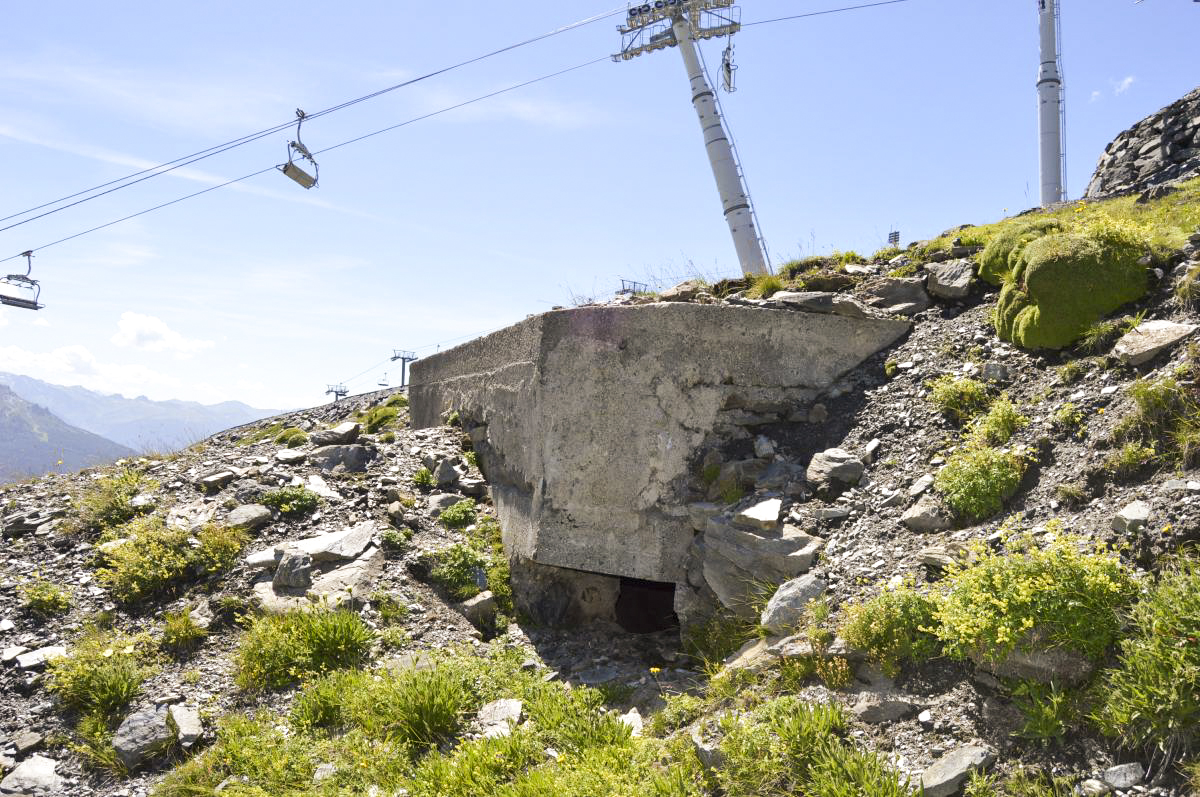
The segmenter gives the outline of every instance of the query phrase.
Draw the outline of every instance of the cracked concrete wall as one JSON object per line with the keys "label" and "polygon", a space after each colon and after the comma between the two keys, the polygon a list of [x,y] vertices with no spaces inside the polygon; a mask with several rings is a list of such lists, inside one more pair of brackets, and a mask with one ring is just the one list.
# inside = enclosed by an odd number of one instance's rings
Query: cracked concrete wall
{"label": "cracked concrete wall", "polygon": [[437,425],[449,410],[460,411],[492,487],[510,555],[540,564],[655,581],[683,583],[693,530],[676,494],[687,480],[690,458],[715,429],[781,417],[812,398],[866,358],[894,342],[909,329],[907,322],[722,305],[662,303],[634,306],[583,307],[547,313],[413,364],[410,394],[414,427]]}

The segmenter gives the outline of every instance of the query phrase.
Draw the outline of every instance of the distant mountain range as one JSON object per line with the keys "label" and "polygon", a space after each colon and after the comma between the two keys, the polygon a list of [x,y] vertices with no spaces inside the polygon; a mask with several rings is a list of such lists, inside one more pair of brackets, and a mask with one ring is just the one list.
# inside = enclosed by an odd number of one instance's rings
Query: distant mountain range
{"label": "distant mountain range", "polygon": [[0,385],[0,484],[40,475],[53,470],[69,471],[109,462],[135,454],[132,450],[95,434],[67,424],[44,408],[23,399],[5,385]]}
{"label": "distant mountain range", "polygon": [[279,410],[259,409],[234,401],[211,405],[179,400],[153,401],[143,396],[132,399],[118,395],[98,393],[84,388],[54,385],[28,377],[0,372],[0,384],[8,387],[18,397],[48,410],[68,425],[93,433],[137,452],[177,450],[220,431],[277,414]]}

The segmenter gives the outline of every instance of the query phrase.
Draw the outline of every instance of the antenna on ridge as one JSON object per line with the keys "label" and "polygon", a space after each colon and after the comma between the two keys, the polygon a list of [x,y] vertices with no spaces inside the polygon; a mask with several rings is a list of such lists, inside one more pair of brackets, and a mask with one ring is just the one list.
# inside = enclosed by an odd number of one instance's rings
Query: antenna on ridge
{"label": "antenna on ridge", "polygon": [[1065,125],[1064,94],[1060,64],[1061,52],[1059,33],[1060,18],[1058,4],[1059,0],[1037,0],[1039,17],[1040,64],[1037,85],[1039,100],[1039,113],[1041,205],[1047,207],[1065,199],[1063,130]]}

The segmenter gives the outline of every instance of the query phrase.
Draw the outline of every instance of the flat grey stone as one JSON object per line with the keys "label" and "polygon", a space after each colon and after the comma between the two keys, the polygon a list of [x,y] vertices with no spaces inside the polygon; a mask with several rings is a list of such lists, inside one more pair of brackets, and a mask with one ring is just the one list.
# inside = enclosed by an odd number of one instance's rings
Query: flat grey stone
{"label": "flat grey stone", "polygon": [[316,447],[352,444],[356,441],[361,431],[360,424],[352,422],[345,422],[331,429],[312,432],[309,436],[309,440]]}
{"label": "flat grey stone", "polygon": [[276,452],[275,457],[277,461],[283,464],[295,465],[304,462],[307,458],[307,454],[299,449],[285,448]]}
{"label": "flat grey stone", "polygon": [[463,499],[460,495],[449,493],[437,493],[429,496],[426,500],[427,507],[431,512],[440,514],[440,511],[449,508]]}
{"label": "flat grey stone", "polygon": [[901,696],[869,692],[862,694],[851,709],[852,713],[861,721],[872,724],[888,723],[897,721],[908,717],[917,712],[919,706]]}
{"label": "flat grey stone", "polygon": [[57,762],[50,758],[35,754],[22,762],[0,782],[0,792],[7,794],[52,795],[61,795],[65,780],[55,772]]}
{"label": "flat grey stone", "polygon": [[1102,781],[1094,779],[1085,779],[1079,783],[1076,789],[1076,793],[1081,797],[1104,797],[1112,792],[1112,788]]}
{"label": "flat grey stone", "polygon": [[990,748],[975,746],[963,746],[943,755],[922,773],[921,782],[924,789],[924,797],[950,797],[957,794],[972,772],[989,766],[995,759],[995,754]]}
{"label": "flat grey stone", "polygon": [[23,670],[41,669],[48,661],[67,655],[67,649],[62,646],[47,646],[16,656],[16,662],[18,667]]}
{"label": "flat grey stone", "polygon": [[826,589],[826,583],[812,574],[806,574],[781,585],[770,599],[761,616],[760,623],[773,634],[788,634],[804,621],[807,604],[823,595]]}
{"label": "flat grey stone", "polygon": [[832,448],[814,455],[806,471],[806,478],[812,485],[823,486],[836,482],[846,485],[853,485],[859,482],[865,470],[862,460],[849,452],[839,448]]}
{"label": "flat grey stone", "polygon": [[933,485],[935,478],[932,474],[927,473],[918,478],[910,487],[908,492],[910,497],[915,498],[927,491]]}
{"label": "flat grey stone", "polygon": [[236,508],[229,513],[226,522],[228,526],[242,530],[253,531],[270,524],[273,518],[271,510],[262,504],[246,504]]}
{"label": "flat grey stone", "polygon": [[1082,684],[1094,671],[1095,665],[1083,655],[1071,649],[1060,647],[1049,647],[1045,640],[1045,635],[1035,629],[1019,641],[1017,647],[1001,660],[991,661],[977,655],[971,655],[977,665],[991,674],[999,677],[1069,685]]}
{"label": "flat grey stone", "polygon": [[374,458],[375,454],[373,450],[361,445],[332,445],[319,448],[309,453],[309,461],[324,471],[347,472],[365,472],[367,464]]}
{"label": "flat grey stone", "polygon": [[272,580],[273,588],[294,588],[307,589],[312,583],[313,564],[311,555],[301,550],[293,548],[285,548],[282,552]]}
{"label": "flat grey stone", "polygon": [[1123,336],[1114,347],[1112,353],[1127,363],[1135,366],[1150,361],[1160,353],[1192,335],[1198,329],[1196,324],[1182,324],[1164,320],[1142,321],[1137,327]]}
{"label": "flat grey stone", "polygon": [[1139,784],[1144,780],[1146,772],[1142,764],[1134,762],[1114,766],[1105,770],[1102,776],[1104,782],[1115,789],[1122,790],[1127,790]]}
{"label": "flat grey stone", "polygon": [[41,734],[28,730],[24,730],[17,733],[10,737],[10,742],[16,749],[17,755],[22,757],[38,748],[44,742],[44,738]]}
{"label": "flat grey stone", "polygon": [[512,698],[506,698],[493,701],[481,707],[476,716],[476,725],[481,735],[487,738],[501,737],[510,735],[513,728],[520,723],[524,713],[522,700]]}
{"label": "flat grey stone", "polygon": [[310,474],[306,481],[306,488],[315,493],[322,498],[331,501],[341,500],[341,495],[330,487],[328,485],[322,477],[316,474]]}
{"label": "flat grey stone", "polygon": [[114,735],[112,742],[117,755],[129,770],[134,770],[145,761],[163,749],[175,739],[175,735],[168,723],[168,708],[164,706],[142,708],[133,712],[124,719]]}
{"label": "flat grey stone", "polygon": [[230,470],[222,470],[200,478],[198,482],[199,486],[206,492],[214,492],[218,491],[234,480],[238,475]]}
{"label": "flat grey stone", "polygon": [[953,519],[936,498],[930,495],[923,495],[919,501],[903,513],[900,520],[909,529],[919,532],[928,532],[946,530],[952,528],[954,524]]}
{"label": "flat grey stone", "polygon": [[633,737],[641,737],[643,733],[644,721],[636,706],[630,708],[628,712],[618,717],[618,720],[630,728],[630,735]]}
{"label": "flat grey stone", "polygon": [[974,277],[974,265],[968,260],[956,260],[930,264],[925,267],[928,273],[927,286],[928,292],[935,296],[948,299],[961,299],[969,295],[971,283]]}
{"label": "flat grey stone", "polygon": [[855,299],[845,294],[815,291],[797,292],[782,291],[772,295],[768,305],[806,312],[822,314],[833,314],[853,318],[867,318],[868,311]]}
{"label": "flat grey stone", "polygon": [[755,504],[737,513],[734,518],[734,523],[740,526],[770,530],[778,527],[782,506],[782,499],[772,498]]}
{"label": "flat grey stone", "polygon": [[897,315],[912,315],[929,308],[930,300],[920,277],[910,278],[880,278],[866,282],[859,289],[858,297],[868,305]]}
{"label": "flat grey stone", "polygon": [[12,646],[3,649],[0,653],[0,663],[4,663],[6,664],[13,661],[19,656],[29,650],[29,648],[22,646]]}
{"label": "flat grey stone", "polygon": [[175,730],[177,741],[184,750],[189,750],[201,737],[203,733],[203,725],[198,711],[194,708],[180,704],[176,704],[169,707],[168,716],[171,724]]}
{"label": "flat grey stone", "polygon": [[1130,503],[1120,510],[1113,519],[1111,526],[1114,531],[1121,532],[1133,532],[1147,525],[1152,510],[1148,503],[1138,500]]}
{"label": "flat grey stone", "polygon": [[486,590],[458,605],[458,610],[473,624],[478,627],[486,626],[494,620],[496,611],[496,603],[492,592]]}

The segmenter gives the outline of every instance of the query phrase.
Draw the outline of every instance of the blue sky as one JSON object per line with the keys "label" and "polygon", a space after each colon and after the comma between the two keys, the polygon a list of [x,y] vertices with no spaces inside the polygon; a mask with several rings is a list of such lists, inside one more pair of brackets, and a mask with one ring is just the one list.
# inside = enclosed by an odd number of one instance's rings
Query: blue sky
{"label": "blue sky", "polygon": [[[346,380],[354,393],[400,374],[386,359],[394,347],[425,353],[583,297],[610,295],[622,277],[649,281],[738,274],[677,51],[667,50],[618,64],[607,61],[320,156],[322,184],[311,192],[272,172],[39,252],[33,262],[47,308],[39,313],[0,308],[0,370],[127,395],[248,403],[281,408],[322,403],[326,383]],[[297,107],[313,112],[617,7],[578,0],[511,4],[246,2],[168,3],[133,0],[104,4],[65,1],[5,5],[9,43],[0,54],[0,217],[286,121]],[[746,28],[735,37],[739,91],[722,97],[773,260],[839,249],[873,252],[897,228],[906,243],[965,222],[986,222],[1037,203],[1036,12],[1034,0],[910,0],[887,6]],[[1200,24],[1200,4],[1182,0],[1062,0],[1069,194],[1080,196],[1105,145],[1117,132],[1195,88],[1194,35]],[[620,48],[620,14],[306,123],[302,138],[313,151],[495,90],[611,54]],[[2,258],[283,161],[289,130],[183,169],[0,234]],[[744,0],[745,23],[852,4],[811,0]],[[718,61],[723,42],[703,46],[710,65]]]}

